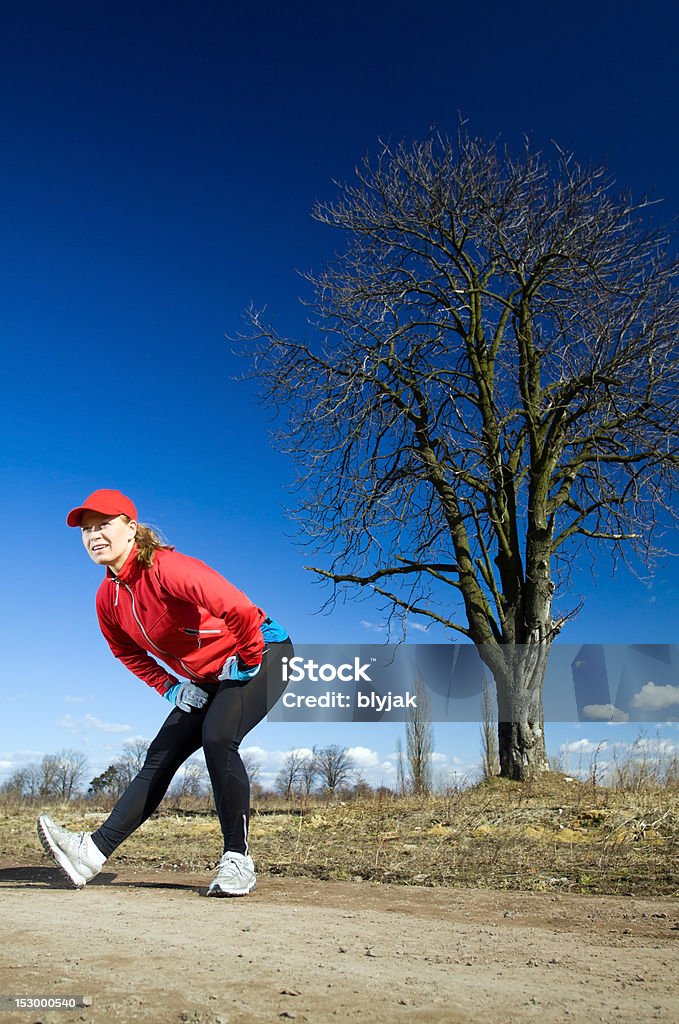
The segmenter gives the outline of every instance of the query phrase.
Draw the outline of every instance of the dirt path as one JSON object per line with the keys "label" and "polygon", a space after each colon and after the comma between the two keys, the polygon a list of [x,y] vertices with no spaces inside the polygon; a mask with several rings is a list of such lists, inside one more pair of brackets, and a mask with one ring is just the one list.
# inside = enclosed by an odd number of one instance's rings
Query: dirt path
{"label": "dirt path", "polygon": [[206,879],[183,875],[141,873],[128,869],[102,875],[81,892],[58,888],[58,874],[49,867],[0,867],[0,909],[3,931],[0,991],[5,996],[89,995],[92,1004],[73,1010],[0,1011],[0,1020],[30,1022],[199,1022],[203,1024],[247,1024],[291,1020],[303,1022],[487,1022],[493,1024],[675,1021],[679,1019],[679,903],[635,899],[537,895],[471,890],[413,888],[263,877],[254,896],[237,900],[204,899]]}

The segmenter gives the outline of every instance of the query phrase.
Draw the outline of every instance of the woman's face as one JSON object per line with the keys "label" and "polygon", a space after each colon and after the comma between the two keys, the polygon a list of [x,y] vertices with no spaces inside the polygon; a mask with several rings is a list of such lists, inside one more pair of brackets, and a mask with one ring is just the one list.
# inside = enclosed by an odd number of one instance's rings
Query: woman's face
{"label": "woman's face", "polygon": [[115,574],[121,569],[132,547],[138,523],[120,516],[111,516],[89,511],[82,514],[81,522],[81,532],[83,543],[89,555],[96,564],[108,566]]}

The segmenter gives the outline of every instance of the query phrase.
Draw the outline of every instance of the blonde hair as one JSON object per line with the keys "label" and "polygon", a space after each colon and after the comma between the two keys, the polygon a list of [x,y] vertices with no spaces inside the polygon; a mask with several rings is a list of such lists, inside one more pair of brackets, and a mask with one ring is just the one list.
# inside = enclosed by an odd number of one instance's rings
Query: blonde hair
{"label": "blonde hair", "polygon": [[[152,526],[138,522],[135,540],[137,547],[136,560],[147,568],[151,568],[154,560],[155,551],[160,549],[167,550],[174,550],[174,546],[165,542],[159,533]],[[124,514],[120,517],[125,521],[130,522],[130,518]]]}

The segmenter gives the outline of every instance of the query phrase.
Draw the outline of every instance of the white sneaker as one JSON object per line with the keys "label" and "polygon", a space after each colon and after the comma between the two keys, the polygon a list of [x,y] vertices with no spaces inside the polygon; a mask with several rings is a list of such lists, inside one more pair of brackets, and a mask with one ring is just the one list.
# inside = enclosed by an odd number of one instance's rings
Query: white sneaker
{"label": "white sneaker", "polygon": [[97,848],[88,832],[73,832],[59,826],[47,815],[41,815],[38,819],[38,834],[45,851],[52,856],[57,865],[71,886],[77,889],[81,888],[101,871],[106,859],[105,855]]}
{"label": "white sneaker", "polygon": [[256,889],[256,879],[253,861],[249,855],[245,855],[235,852],[227,851],[222,857],[218,865],[218,873],[210,885],[207,892],[207,896],[245,896]]}

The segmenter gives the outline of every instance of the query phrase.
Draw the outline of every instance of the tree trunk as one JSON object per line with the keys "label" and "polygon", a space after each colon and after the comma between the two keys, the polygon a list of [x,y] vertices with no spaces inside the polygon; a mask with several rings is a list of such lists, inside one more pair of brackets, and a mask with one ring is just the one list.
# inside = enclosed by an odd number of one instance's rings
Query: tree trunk
{"label": "tree trunk", "polygon": [[526,719],[521,721],[498,722],[498,735],[500,762],[500,776],[519,781],[526,781],[549,769],[544,740],[544,730],[542,724]]}
{"label": "tree trunk", "polygon": [[544,735],[543,688],[550,643],[543,641],[535,644],[497,646],[489,657],[484,659],[493,672],[496,684],[498,705],[498,737],[500,768],[500,776],[520,781],[525,781],[549,769]]}

